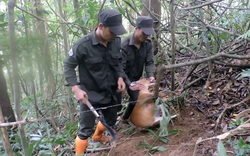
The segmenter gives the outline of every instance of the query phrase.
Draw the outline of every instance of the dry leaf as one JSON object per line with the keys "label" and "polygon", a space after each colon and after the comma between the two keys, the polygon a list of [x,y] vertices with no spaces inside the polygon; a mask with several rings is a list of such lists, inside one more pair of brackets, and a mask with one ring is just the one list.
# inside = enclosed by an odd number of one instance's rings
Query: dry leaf
{"label": "dry leaf", "polygon": [[227,132],[226,133],[219,135],[215,138],[217,138],[221,140],[227,138],[225,137],[229,136],[229,134],[231,133]]}
{"label": "dry leaf", "polygon": [[231,73],[233,69],[232,70],[232,66],[229,70],[230,74]]}
{"label": "dry leaf", "polygon": [[212,105],[216,106],[216,105],[220,104],[220,100],[215,100],[217,101],[214,101]]}

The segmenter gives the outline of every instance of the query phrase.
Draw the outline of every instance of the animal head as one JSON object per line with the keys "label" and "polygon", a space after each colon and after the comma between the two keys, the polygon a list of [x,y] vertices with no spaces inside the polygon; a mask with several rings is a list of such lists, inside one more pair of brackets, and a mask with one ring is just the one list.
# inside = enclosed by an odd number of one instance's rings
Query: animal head
{"label": "animal head", "polygon": [[[152,96],[154,92],[152,88],[149,90],[149,87],[153,87],[155,84],[155,82],[150,82],[150,80],[146,78],[142,78],[136,82],[139,83],[140,83],[144,85],[145,87],[145,88],[139,91],[140,96],[142,94],[149,93],[151,93],[146,95],[151,95],[152,93]],[[162,98],[167,97],[168,97],[168,94],[165,92],[159,92],[158,96]]]}
{"label": "animal head", "polygon": [[136,82],[139,83],[140,83],[145,86],[145,88],[139,91],[142,92],[149,92],[149,88],[150,86],[154,86],[156,84],[152,82],[150,82],[150,80],[145,78],[141,78],[141,79]]}

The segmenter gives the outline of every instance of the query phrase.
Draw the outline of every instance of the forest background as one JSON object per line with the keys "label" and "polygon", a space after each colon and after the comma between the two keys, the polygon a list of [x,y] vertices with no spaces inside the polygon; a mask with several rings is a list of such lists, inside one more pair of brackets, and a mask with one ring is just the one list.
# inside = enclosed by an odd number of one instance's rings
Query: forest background
{"label": "forest background", "polygon": [[[155,61],[158,71],[158,81],[164,80],[164,86],[173,91],[180,90],[188,94],[188,89],[202,80],[204,88],[208,88],[216,75],[215,68],[219,66],[228,67],[231,72],[235,69],[241,76],[240,78],[249,77],[250,71],[245,69],[250,67],[249,59],[250,55],[249,41],[250,37],[250,0],[214,0],[210,1],[196,0],[142,0],[138,1],[132,0],[59,0],[55,1],[49,0],[27,0],[23,1],[7,0],[0,0],[0,86],[1,90],[0,101],[0,115],[2,142],[2,153],[25,155],[62,155],[66,153],[72,154],[73,143],[77,128],[77,113],[78,107],[70,88],[66,86],[63,74],[63,61],[74,41],[95,29],[97,25],[97,14],[101,9],[110,8],[120,11],[123,15],[123,21],[128,32],[125,36],[133,32],[135,19],[141,15],[153,17],[156,35],[151,36]],[[201,75],[194,80],[189,77],[196,76],[194,71],[202,71]],[[247,91],[243,97],[247,98],[249,94],[249,87],[245,87]],[[164,78],[164,74],[170,76],[167,82]],[[177,69],[181,69],[183,75],[180,76]],[[244,86],[250,86],[248,82]]]}

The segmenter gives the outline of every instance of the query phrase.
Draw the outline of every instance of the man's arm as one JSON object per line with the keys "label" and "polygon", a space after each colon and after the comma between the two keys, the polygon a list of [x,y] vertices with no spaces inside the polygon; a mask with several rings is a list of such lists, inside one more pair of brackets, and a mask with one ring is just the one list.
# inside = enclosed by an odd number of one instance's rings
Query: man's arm
{"label": "man's arm", "polygon": [[70,87],[71,85],[71,88],[74,93],[75,97],[77,100],[83,102],[81,103],[86,103],[86,101],[84,100],[88,99],[87,93],[79,88],[77,80],[75,68],[78,66],[77,55],[77,51],[72,48],[71,48],[69,52],[68,51],[68,55],[64,61],[64,75],[67,82]]}
{"label": "man's arm", "polygon": [[121,51],[122,59],[122,66],[124,73],[125,84],[128,86],[130,86],[131,82],[128,77],[126,73],[125,72],[126,65],[127,61],[127,54],[124,49],[121,48],[120,53]]}
{"label": "man's arm", "polygon": [[77,81],[75,68],[76,68],[78,64],[76,56],[76,52],[73,52],[73,51],[72,47],[68,53],[68,55],[64,61],[64,73],[65,79],[67,82],[69,86],[73,86],[78,85],[78,82]]}
{"label": "man's arm", "polygon": [[146,73],[149,78],[152,77],[154,77],[155,67],[154,63],[153,50],[151,41],[148,40],[147,43],[147,50],[146,48],[147,52],[146,61],[145,65],[145,69]]}

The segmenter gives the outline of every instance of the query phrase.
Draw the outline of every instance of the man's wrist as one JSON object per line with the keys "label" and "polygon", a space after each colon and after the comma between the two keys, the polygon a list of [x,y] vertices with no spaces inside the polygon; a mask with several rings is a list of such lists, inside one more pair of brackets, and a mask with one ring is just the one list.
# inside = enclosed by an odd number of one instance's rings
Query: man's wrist
{"label": "man's wrist", "polygon": [[121,77],[120,78],[119,76],[118,81],[122,80],[123,81],[125,80]]}
{"label": "man's wrist", "polygon": [[79,85],[75,85],[71,87],[73,92],[76,92],[74,91],[81,89],[77,86]]}

